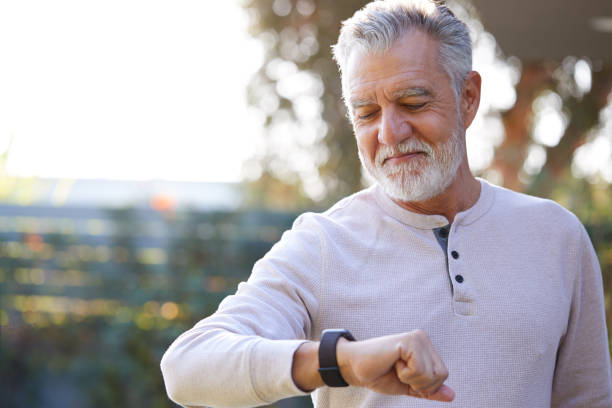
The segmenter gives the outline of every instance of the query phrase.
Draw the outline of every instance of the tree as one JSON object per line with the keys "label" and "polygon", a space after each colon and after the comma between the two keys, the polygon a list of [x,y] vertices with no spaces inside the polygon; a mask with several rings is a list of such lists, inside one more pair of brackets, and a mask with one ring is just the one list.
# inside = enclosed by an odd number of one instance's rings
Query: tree
{"label": "tree", "polygon": [[264,175],[250,186],[251,203],[291,209],[306,206],[329,203],[357,190],[363,185],[359,161],[352,131],[346,119],[337,67],[331,56],[331,45],[335,43],[341,21],[349,16],[356,9],[364,5],[367,1],[345,0],[329,2],[275,0],[250,0],[243,3],[251,18],[250,33],[261,40],[265,47],[265,62],[252,80],[249,90],[249,102],[266,116],[267,141],[264,152],[253,159]]}
{"label": "tree", "polygon": [[[243,5],[251,17],[250,33],[265,44],[265,61],[250,83],[249,102],[265,116],[266,138],[263,151],[249,163],[257,167],[262,176],[249,185],[250,203],[288,208],[294,208],[306,205],[327,205],[363,187],[364,183],[353,137],[342,101],[339,74],[331,55],[331,45],[336,42],[341,22],[369,1],[348,0],[329,2],[310,0],[245,0]],[[606,105],[612,82],[612,71],[609,66],[591,67],[592,81],[591,91],[580,90],[572,74],[577,65],[586,61],[569,58],[563,61],[539,61],[523,67],[516,88],[516,103],[507,110],[497,109],[503,124],[505,139],[495,150],[495,155],[487,169],[477,169],[477,174],[486,176],[494,171],[505,186],[517,190],[549,196],[556,185],[569,176],[574,151],[588,140],[589,131],[598,126],[598,114]],[[534,101],[547,91],[559,95],[562,100],[562,109],[568,122],[564,135],[557,144],[545,147],[547,161],[529,178],[522,170],[534,140]],[[460,4],[455,1],[448,5],[470,25],[475,37],[475,49],[479,45],[483,30],[469,4]],[[497,49],[497,58],[503,65],[506,60]]]}
{"label": "tree", "polygon": [[[262,41],[265,47],[264,63],[252,80],[249,90],[250,103],[265,116],[266,138],[262,152],[250,162],[249,168],[257,168],[263,176],[248,183],[249,204],[294,210],[306,207],[324,207],[363,187],[364,182],[351,129],[345,115],[338,70],[331,56],[331,45],[335,43],[342,21],[369,1],[362,0],[317,1],[313,0],[244,0],[243,5],[251,17],[250,33]],[[515,190],[554,199],[575,213],[586,224],[602,264],[609,316],[612,315],[612,303],[609,298],[612,293],[612,159],[610,151],[603,159],[604,168],[584,168],[590,153],[602,146],[612,146],[612,66],[607,63],[572,57],[559,61],[535,61],[523,66],[516,58],[505,58],[498,48],[491,52],[497,65],[516,72],[515,86],[516,100],[508,106],[480,106],[484,116],[498,123],[503,132],[501,143],[490,139],[488,148],[494,152],[488,162],[472,169],[476,174]],[[475,51],[496,40],[484,31],[469,3],[449,1],[449,6],[472,30]],[[558,138],[543,140],[541,133],[551,133],[553,129],[545,122],[551,118],[557,123]]]}

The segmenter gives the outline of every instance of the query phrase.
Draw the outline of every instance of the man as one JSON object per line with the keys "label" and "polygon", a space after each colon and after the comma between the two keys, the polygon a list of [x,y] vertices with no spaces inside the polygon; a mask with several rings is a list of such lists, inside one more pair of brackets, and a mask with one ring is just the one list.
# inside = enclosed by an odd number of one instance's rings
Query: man
{"label": "man", "polygon": [[249,281],[240,285],[236,294],[223,300],[218,311],[179,337],[163,356],[162,369],[168,393],[173,400],[187,406],[253,406],[311,392],[316,407],[436,407],[447,401],[458,407],[612,407],[612,382],[604,315],[601,276],[597,260],[585,230],[572,214],[550,201],[518,194],[475,179],[470,173],[465,148],[465,132],[477,113],[481,79],[471,68],[471,47],[467,29],[446,7],[430,0],[372,2],[345,22],[334,52],[341,70],[344,95],[355,132],[361,161],[378,184],[343,200],[323,214],[303,214],[264,258],[256,263]]}

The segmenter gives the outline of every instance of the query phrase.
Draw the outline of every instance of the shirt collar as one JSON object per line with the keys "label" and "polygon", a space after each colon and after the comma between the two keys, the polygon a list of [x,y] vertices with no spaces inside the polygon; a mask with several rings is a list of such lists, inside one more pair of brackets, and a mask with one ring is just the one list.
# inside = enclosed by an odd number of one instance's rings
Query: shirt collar
{"label": "shirt collar", "polygon": [[[374,186],[374,194],[378,203],[384,211],[394,218],[403,223],[419,229],[433,229],[442,227],[449,224],[447,218],[441,215],[430,215],[413,212],[402,207],[393,201],[383,190],[379,184]],[[481,189],[479,197],[476,203],[471,207],[457,214],[455,217],[454,223],[462,225],[469,225],[485,214],[491,207],[494,201],[495,191],[492,185],[483,179],[477,178],[481,185]]]}

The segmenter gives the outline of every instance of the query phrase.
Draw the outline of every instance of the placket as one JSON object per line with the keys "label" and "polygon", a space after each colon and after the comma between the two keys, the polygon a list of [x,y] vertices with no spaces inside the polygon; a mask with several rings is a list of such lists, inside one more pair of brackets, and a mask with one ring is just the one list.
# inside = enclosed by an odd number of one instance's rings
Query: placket
{"label": "placket", "polygon": [[469,271],[469,266],[464,263],[461,254],[467,247],[462,243],[461,236],[457,231],[456,225],[448,225],[433,230],[435,236],[445,254],[446,260],[446,267],[451,287],[451,294],[453,298],[453,307],[455,314],[463,316],[473,316],[477,314],[476,295]]}

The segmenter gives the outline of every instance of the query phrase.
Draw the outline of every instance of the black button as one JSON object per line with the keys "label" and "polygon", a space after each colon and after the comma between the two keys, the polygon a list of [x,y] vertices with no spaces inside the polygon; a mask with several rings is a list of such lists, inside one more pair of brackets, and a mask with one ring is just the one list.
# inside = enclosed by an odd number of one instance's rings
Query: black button
{"label": "black button", "polygon": [[458,259],[459,258],[459,254],[458,252],[453,250],[451,253],[451,254],[454,259]]}
{"label": "black button", "polygon": [[455,279],[458,283],[462,283],[464,280],[463,276],[461,275],[457,275],[456,274]]}
{"label": "black button", "polygon": [[448,229],[443,228],[439,230],[439,236],[442,238],[447,238],[449,234],[449,233]]}

